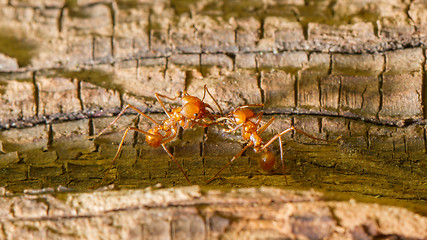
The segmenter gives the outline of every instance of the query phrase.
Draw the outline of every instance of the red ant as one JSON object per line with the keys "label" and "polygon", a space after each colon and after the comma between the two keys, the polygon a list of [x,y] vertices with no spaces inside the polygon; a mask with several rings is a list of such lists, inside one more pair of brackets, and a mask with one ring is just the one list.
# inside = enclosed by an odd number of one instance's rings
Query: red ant
{"label": "red ant", "polygon": [[[128,108],[134,109],[135,111],[155,124],[156,126],[146,131],[133,127],[128,127],[125,132],[120,143],[116,154],[113,160],[110,168],[112,168],[119,156],[125,139],[129,131],[132,130],[136,131],[145,135],[145,140],[147,144],[154,148],[161,146],[169,156],[177,165],[189,183],[191,182],[182,167],[172,154],[166,147],[165,144],[171,141],[175,138],[180,126],[184,129],[192,128],[195,125],[206,127],[216,123],[216,115],[212,114],[208,109],[214,111],[210,105],[203,102],[203,101],[207,92],[218,108],[221,115],[223,114],[222,110],[205,85],[202,99],[190,95],[185,91],[178,93],[176,97],[169,97],[165,95],[155,93],[156,98],[169,118],[159,123],[135,107],[129,104],[125,106],[114,120],[95,137],[95,138],[100,136],[120,118]],[[160,97],[172,100],[180,99],[182,103],[181,107],[172,108],[169,112],[160,98]]]}
{"label": "red ant", "polygon": [[301,133],[310,138],[318,141],[333,142],[339,141],[340,137],[334,140],[329,140],[317,138],[308,134],[301,130],[294,127],[293,125],[287,129],[273,136],[268,142],[264,144],[262,139],[259,135],[276,119],[273,117],[264,125],[260,127],[261,118],[263,114],[262,111],[256,114],[248,107],[263,107],[263,104],[255,104],[251,105],[246,105],[238,107],[225,117],[218,118],[217,122],[227,120],[227,125],[230,129],[225,132],[236,132],[240,127],[243,140],[249,140],[245,147],[239,152],[226,164],[211,178],[206,183],[210,183],[237,158],[243,154],[249,147],[253,146],[255,153],[259,153],[262,152],[259,162],[260,167],[264,170],[271,170],[275,164],[276,159],[270,148],[267,147],[277,139],[279,139],[280,156],[282,168],[286,184],[288,184],[286,176],[286,171],[283,156],[283,149],[281,136],[290,131],[294,130]]}

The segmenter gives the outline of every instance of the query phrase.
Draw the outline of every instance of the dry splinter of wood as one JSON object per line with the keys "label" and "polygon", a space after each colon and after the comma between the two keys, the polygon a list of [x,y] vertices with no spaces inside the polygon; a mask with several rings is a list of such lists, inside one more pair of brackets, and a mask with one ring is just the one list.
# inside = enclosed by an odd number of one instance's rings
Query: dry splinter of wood
{"label": "dry splinter of wood", "polygon": [[286,184],[288,184],[286,174],[286,170],[283,157],[283,149],[281,136],[293,130],[298,132],[314,140],[328,142],[337,142],[342,138],[340,136],[334,140],[328,140],[314,137],[299,129],[292,126],[274,136],[264,144],[260,135],[275,119],[273,116],[265,125],[261,126],[260,125],[263,114],[262,112],[255,114],[249,107],[263,107],[263,104],[253,104],[251,105],[247,105],[241,106],[235,109],[225,117],[218,118],[217,122],[225,121],[229,129],[224,131],[230,132],[234,132],[241,128],[242,139],[249,142],[242,149],[211,178],[206,182],[208,183],[212,182],[218,175],[230,165],[250,147],[253,146],[254,151],[257,153],[261,153],[261,157],[259,160],[260,167],[264,170],[268,170],[272,169],[276,161],[275,155],[269,147],[277,138],[279,140],[280,156],[283,174],[284,175]]}
{"label": "dry splinter of wood", "polygon": [[[144,134],[146,143],[154,148],[161,146],[169,156],[177,165],[189,183],[191,182],[181,165],[167,148],[165,145],[176,137],[179,127],[186,129],[194,127],[196,125],[206,127],[216,123],[216,119],[218,116],[213,113],[214,111],[212,107],[207,103],[203,102],[207,93],[211,97],[218,108],[222,117],[223,112],[221,108],[209,91],[205,84],[203,98],[202,99],[188,94],[186,91],[179,93],[174,97],[170,97],[155,92],[155,97],[160,103],[168,118],[160,123],[158,122],[135,107],[129,104],[125,106],[114,120],[97,135],[94,138],[101,136],[108,128],[115,124],[128,108],[135,110],[139,114],[155,124],[155,126],[147,131],[139,129],[135,127],[128,127],[125,131],[115,156],[110,167],[105,171],[112,169],[121,152],[125,139],[129,131],[132,130]],[[172,100],[181,99],[182,107],[173,108],[169,111],[167,110],[161,98]],[[102,186],[105,177],[101,183]]]}

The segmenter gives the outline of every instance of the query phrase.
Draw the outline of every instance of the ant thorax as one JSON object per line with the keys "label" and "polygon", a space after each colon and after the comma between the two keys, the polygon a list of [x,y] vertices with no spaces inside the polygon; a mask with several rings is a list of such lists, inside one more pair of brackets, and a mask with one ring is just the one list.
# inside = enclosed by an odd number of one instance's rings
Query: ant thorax
{"label": "ant thorax", "polygon": [[248,140],[252,135],[256,134],[257,129],[257,125],[251,121],[247,121],[243,124],[242,129],[242,136],[244,140]]}

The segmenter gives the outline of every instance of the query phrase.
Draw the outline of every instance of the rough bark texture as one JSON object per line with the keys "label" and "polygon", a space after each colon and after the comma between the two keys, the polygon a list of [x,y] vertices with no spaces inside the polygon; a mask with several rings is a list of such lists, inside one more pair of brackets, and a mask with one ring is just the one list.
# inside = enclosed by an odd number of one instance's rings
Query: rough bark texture
{"label": "rough bark texture", "polygon": [[197,186],[183,188],[163,189],[128,190],[84,193],[69,193],[25,195],[18,197],[3,198],[1,202],[0,223],[2,227],[1,239],[18,239],[24,236],[28,239],[422,239],[427,237],[427,219],[404,209],[393,207],[359,203],[355,201],[325,201],[321,193],[313,191],[294,191],[263,187],[247,189],[240,189],[224,192],[213,190],[202,193]]}
{"label": "rough bark texture", "polygon": [[[264,102],[267,110],[274,112],[324,114],[350,117],[383,124],[403,125],[425,119],[425,52],[423,48],[426,34],[424,24],[427,15],[424,1],[379,1],[371,3],[360,1],[271,1],[264,3],[253,1],[170,1],[10,1],[1,3],[0,26],[2,32],[0,53],[1,87],[1,98],[0,127],[7,128],[58,119],[73,119],[91,116],[100,112],[116,112],[118,106],[136,97],[144,111],[160,112],[158,105],[150,101],[154,91],[172,95],[181,89],[199,91],[204,84],[215,86],[213,92],[226,109],[243,104]],[[229,91],[219,91],[218,82],[228,86]],[[90,97],[97,91],[104,97]]]}
{"label": "rough bark texture", "polygon": [[[187,184],[182,174],[162,149],[152,149],[144,143],[144,136],[129,133],[116,168],[103,173],[109,166],[126,127],[133,126],[146,130],[152,126],[143,117],[129,114],[122,117],[109,133],[93,141],[85,137],[97,133],[110,123],[123,106],[129,103],[156,119],[164,119],[163,109],[153,96],[155,92],[173,96],[182,89],[201,98],[205,84],[225,111],[247,104],[264,104],[265,119],[277,117],[262,137],[265,141],[292,124],[317,137],[332,139],[342,135],[341,143],[323,144],[294,133],[283,136],[289,188],[314,187],[332,193],[346,193],[358,199],[403,206],[426,215],[427,185],[427,84],[426,77],[427,5],[425,1],[274,0],[266,1],[104,0],[55,1],[0,0],[0,186],[10,193],[36,193],[64,187],[82,191],[112,182],[119,188],[143,188],[159,183],[167,187]],[[404,210],[377,205],[327,201],[316,193],[298,193],[275,189],[237,189],[263,185],[281,187],[286,185],[279,162],[270,173],[257,170],[258,155],[249,150],[207,188],[234,189],[232,193],[214,192],[203,193],[193,188],[154,191],[144,190],[81,194],[37,195],[0,198],[4,212],[0,212],[1,238],[16,239],[26,235],[36,238],[123,238],[142,237],[183,239],[290,238],[301,239],[338,238],[371,239],[426,238],[426,219]],[[239,134],[226,134],[219,127],[188,129],[178,134],[177,140],[168,145],[193,182],[201,186],[243,147]],[[272,149],[277,154],[279,147],[276,141]],[[182,200],[170,199],[182,193]]]}

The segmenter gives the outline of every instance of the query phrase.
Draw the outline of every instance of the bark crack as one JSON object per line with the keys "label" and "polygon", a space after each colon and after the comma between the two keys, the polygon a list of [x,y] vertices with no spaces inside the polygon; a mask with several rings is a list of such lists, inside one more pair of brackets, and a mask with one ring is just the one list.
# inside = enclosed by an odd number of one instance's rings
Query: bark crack
{"label": "bark crack", "polygon": [[339,88],[338,93],[337,106],[337,110],[338,114],[340,113],[341,109],[341,101],[343,93],[341,92],[343,92],[342,88],[343,90],[342,83],[342,77],[340,77],[339,80]]}
{"label": "bark crack", "polygon": [[[135,148],[138,142],[138,132],[136,131],[132,131],[134,132],[132,142],[132,147]],[[137,114],[137,117],[135,122],[134,123],[134,127],[137,128],[138,128],[139,125],[142,120],[141,119],[140,114]]]}
{"label": "bark crack", "polygon": [[63,7],[60,9],[60,13],[58,17],[57,24],[57,28],[59,33],[61,33],[63,28],[63,24],[64,12],[67,7],[67,3],[65,3]]}
{"label": "bark crack", "polygon": [[262,17],[258,20],[260,20],[260,28],[258,34],[258,38],[255,42],[256,45],[258,45],[258,44],[261,40],[262,39],[264,38],[264,34],[265,28],[264,30],[265,21],[265,17]]}
{"label": "bark crack", "polygon": [[152,36],[151,38],[152,32],[152,22],[151,17],[152,19],[153,12],[152,8],[149,9],[148,20],[148,49],[152,50]]}
{"label": "bark crack", "polygon": [[95,128],[93,120],[93,118],[89,118],[88,123],[88,136],[94,136],[95,132]]}
{"label": "bark crack", "polygon": [[166,80],[167,76],[168,67],[169,63],[169,57],[165,57],[165,66],[163,72],[163,79]]}
{"label": "bark crack", "polygon": [[34,92],[35,110],[35,117],[37,117],[39,116],[40,104],[40,90],[37,83],[36,78],[36,72],[33,72],[32,76],[32,80],[34,88]]}
{"label": "bark crack", "polygon": [[418,28],[415,23],[414,19],[411,17],[410,13],[411,5],[412,5],[414,0],[410,0],[410,1],[407,5],[404,11],[406,13],[407,17],[411,23],[414,27],[415,32],[418,32]]}
{"label": "bark crack", "polygon": [[299,82],[301,75],[301,71],[297,71],[299,72],[296,74],[295,73],[294,90],[294,107],[295,105],[294,109],[297,109],[299,105],[298,99],[299,97]]}
{"label": "bark crack", "polygon": [[[301,25],[303,33],[304,39],[306,41],[308,41],[308,22],[306,22],[302,21],[300,16],[295,8],[292,8],[291,11],[294,15],[298,23]],[[306,1],[305,0],[305,4],[307,7],[309,3]]]}
{"label": "bark crack", "polygon": [[371,147],[371,141],[369,131],[370,131],[370,127],[368,127],[366,131],[366,135],[365,133],[366,137],[367,149],[370,149]]}
{"label": "bark crack", "polygon": [[369,86],[365,85],[365,87],[361,95],[362,100],[361,103],[361,108],[360,106],[361,110],[363,110],[365,102],[365,94],[367,90],[367,87]]}
{"label": "bark crack", "polygon": [[82,82],[81,80],[77,80],[76,86],[77,88],[77,97],[79,101],[81,109],[81,111],[82,111],[86,110],[84,109],[84,105],[81,92],[81,86]]}
{"label": "bark crack", "polygon": [[423,136],[424,140],[424,149],[425,147],[424,152],[426,155],[427,153],[427,129],[425,126],[424,128]]}
{"label": "bark crack", "polygon": [[422,78],[421,97],[421,103],[423,110],[423,115],[424,119],[427,119],[427,83],[426,66],[426,62],[427,58],[426,55],[426,51],[424,48],[422,51],[423,55],[422,68]]}
{"label": "bark crack", "polygon": [[48,149],[52,147],[53,146],[54,138],[54,133],[53,129],[52,124],[47,125],[49,126],[48,129],[48,138],[47,145]]}
{"label": "bark crack", "polygon": [[384,96],[383,89],[383,83],[384,73],[385,73],[387,69],[386,70],[387,62],[387,58],[385,54],[383,54],[384,61],[383,62],[383,67],[382,71],[379,75],[378,77],[379,85],[378,91],[380,99],[379,100],[379,104],[378,111],[376,115],[376,117],[379,121],[380,117],[380,112],[382,111],[383,105]]}
{"label": "bark crack", "polygon": [[95,51],[96,53],[96,39],[94,35],[92,38],[92,62],[95,62],[96,56]]}
{"label": "bark crack", "polygon": [[114,52],[115,46],[115,31],[117,20],[118,7],[116,1],[112,1],[111,5],[110,3],[110,8],[112,23],[112,28],[111,45],[111,54],[114,62],[115,56],[115,50]]}
{"label": "bark crack", "polygon": [[265,92],[263,88],[262,87],[262,74],[259,68],[258,58],[256,56],[255,58],[255,63],[257,75],[257,87],[259,88],[261,99],[261,103],[264,104],[265,104]]}

